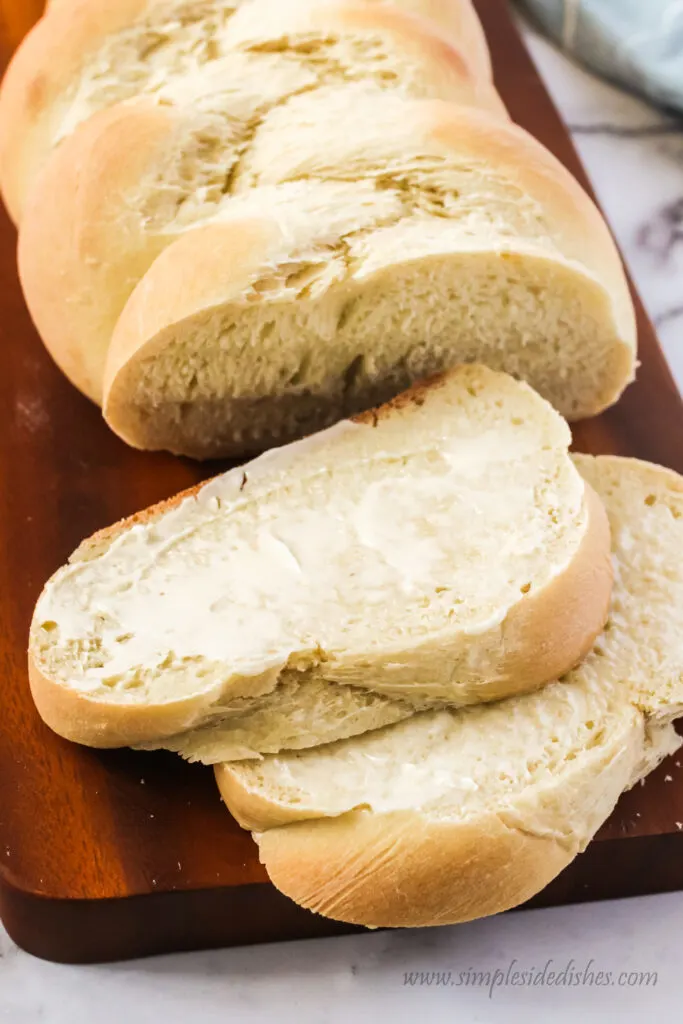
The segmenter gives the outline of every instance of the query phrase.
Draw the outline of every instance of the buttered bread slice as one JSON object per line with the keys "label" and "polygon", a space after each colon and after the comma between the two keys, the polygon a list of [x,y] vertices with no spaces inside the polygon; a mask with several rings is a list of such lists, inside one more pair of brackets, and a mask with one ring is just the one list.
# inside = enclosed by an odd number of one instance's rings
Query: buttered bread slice
{"label": "buttered bread slice", "polygon": [[[415,388],[381,408],[262,457],[89,539],[48,583],[37,604],[30,639],[31,682],[37,706],[47,723],[67,738],[101,747],[160,741],[230,715],[297,679],[305,684],[354,687],[398,703],[389,721],[424,705],[477,703],[532,689],[570,669],[589,650],[606,617],[611,589],[610,540],[605,511],[568,456],[569,430],[559,415],[526,385],[480,366],[462,367]],[[283,745],[303,746],[321,741],[313,719]],[[365,712],[346,716],[350,733],[369,728]],[[385,724],[375,701],[367,714],[375,725]]]}
{"label": "buttered bread slice", "polygon": [[243,825],[256,831],[262,859],[275,885],[303,906],[333,918],[372,926],[414,926],[452,923],[498,912],[526,900],[541,889],[583,849],[612,810],[621,792],[643,777],[682,743],[670,721],[683,713],[683,479],[666,469],[629,459],[578,456],[577,466],[605,503],[612,531],[615,583],[609,621],[590,654],[569,676],[540,690],[488,706],[426,712],[384,729],[317,749],[220,767],[216,773],[227,806]]}

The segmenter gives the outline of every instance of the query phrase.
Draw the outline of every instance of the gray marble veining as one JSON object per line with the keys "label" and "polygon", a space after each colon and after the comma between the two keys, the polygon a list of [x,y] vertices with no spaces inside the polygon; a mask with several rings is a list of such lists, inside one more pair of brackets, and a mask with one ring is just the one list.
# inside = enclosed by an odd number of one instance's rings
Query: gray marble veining
{"label": "gray marble veining", "polygon": [[663,113],[639,99],[597,79],[559,53],[554,47],[528,27],[525,32],[529,47],[570,130],[647,309],[657,327],[662,345],[679,387],[683,390],[683,121]]}

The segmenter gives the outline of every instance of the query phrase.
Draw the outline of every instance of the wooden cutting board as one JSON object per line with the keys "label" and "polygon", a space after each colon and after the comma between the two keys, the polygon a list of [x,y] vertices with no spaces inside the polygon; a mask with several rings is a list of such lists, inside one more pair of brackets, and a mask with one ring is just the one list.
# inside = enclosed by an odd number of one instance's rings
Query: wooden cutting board
{"label": "wooden cutting board", "polygon": [[[0,230],[2,369],[0,376],[0,476],[5,487],[0,516],[0,656],[4,681],[0,706],[0,917],[17,944],[40,957],[65,962],[93,962],[177,950],[336,934],[351,930],[298,909],[269,884],[249,835],[238,828],[220,802],[210,769],[187,765],[174,755],[92,751],[63,742],[43,725],[33,708],[27,682],[25,650],[31,611],[43,583],[87,534],[194,483],[212,470],[173,457],[132,451],[107,430],[96,408],[78,394],[58,372],[42,348],[23,303],[15,267],[15,232],[1,213]],[[623,799],[595,842],[532,903],[547,905],[683,888],[683,773],[675,757]],[[637,380],[614,410],[575,428],[576,447],[583,451],[638,456],[683,471],[683,407],[651,327],[637,298],[642,366]],[[514,119],[535,134],[587,185],[568,136],[510,20],[504,0],[479,0],[477,5],[492,47],[497,83]],[[0,43],[6,60],[40,0],[0,0]]]}

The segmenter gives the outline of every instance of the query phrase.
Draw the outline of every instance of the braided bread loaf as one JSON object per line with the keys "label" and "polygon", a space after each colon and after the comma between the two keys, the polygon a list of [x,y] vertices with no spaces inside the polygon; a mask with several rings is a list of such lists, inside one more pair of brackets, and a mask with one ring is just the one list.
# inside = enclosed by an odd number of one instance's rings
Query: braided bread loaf
{"label": "braided bread loaf", "polygon": [[[469,0],[393,0],[390,6],[382,0],[362,0],[352,5],[329,3],[325,0],[271,0],[265,4],[248,0],[51,0],[46,14],[17,51],[6,75],[0,102],[0,178],[5,201],[14,220],[19,222],[31,183],[54,146],[95,113],[141,94],[158,95],[165,83],[182,81],[181,92],[194,77],[207,83],[212,77],[219,90],[222,74],[234,83],[248,58],[268,57],[253,71],[268,95],[268,77],[277,63],[278,45],[284,43],[280,55],[305,57],[308,46],[311,65],[340,49],[334,36],[347,18],[352,51],[355,42],[362,59],[363,38],[371,51],[386,24],[388,33],[401,9],[413,17],[403,30],[415,38],[415,51],[419,50],[422,33],[433,39],[436,32],[457,48],[456,61],[465,62],[477,80],[490,80],[490,61],[483,33]],[[378,68],[379,74],[396,75],[396,67]],[[446,47],[434,45],[443,60]],[[430,76],[429,59],[423,73]]]}
{"label": "braided bread loaf", "polygon": [[202,458],[238,454],[285,442],[389,398],[420,377],[474,359],[525,378],[570,419],[594,414],[615,400],[632,377],[636,357],[633,309],[618,254],[598,211],[571,176],[541,145],[510,123],[491,82],[488,54],[471,4],[419,0],[390,4],[373,0],[203,0],[196,2],[57,0],[14,61],[0,98],[0,172],[7,202],[20,223],[19,268],[30,311],[49,350],[72,382],[103,406],[109,425],[132,445]]}

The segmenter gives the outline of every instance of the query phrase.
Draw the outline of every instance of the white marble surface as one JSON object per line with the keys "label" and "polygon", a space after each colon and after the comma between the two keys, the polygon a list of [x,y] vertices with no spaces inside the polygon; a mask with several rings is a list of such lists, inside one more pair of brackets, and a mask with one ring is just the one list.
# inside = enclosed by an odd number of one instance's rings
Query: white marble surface
{"label": "white marble surface", "polygon": [[[683,922],[683,894],[543,911],[520,912],[456,927],[408,932],[386,932],[322,940],[172,956],[128,963],[93,967],[72,967],[36,962],[0,938],[0,1018],[3,1024],[216,1024],[366,1024],[384,1021],[405,1024],[566,1024],[639,1024],[669,1013],[672,1022],[680,1019],[680,933]],[[455,983],[460,973],[506,971],[516,958],[515,969],[540,971],[552,959],[549,970],[561,971],[572,959],[574,971],[612,971],[615,981],[622,971],[657,971],[656,986],[630,987],[615,985],[496,987],[481,985],[405,985],[404,972],[450,972]]]}
{"label": "white marble surface", "polygon": [[[680,1013],[680,934],[683,929],[683,894],[543,911],[521,912],[464,926],[409,933],[377,933],[340,939],[184,955],[103,967],[68,967],[42,963],[17,950],[0,928],[0,1023],[5,1024],[108,1024],[148,1022],[215,1024],[279,1021],[283,1024],[342,1024],[386,1018],[396,1022],[422,1020],[432,1022],[474,1021],[491,1024],[525,1021],[640,1022],[661,1016],[676,1020]],[[531,49],[568,123],[573,127],[577,144],[662,339],[680,386],[683,382],[683,128],[655,110],[580,71],[532,33]],[[549,970],[561,971],[572,960],[574,971],[612,971],[615,985],[493,987],[457,983],[461,972],[505,972],[516,958],[515,970],[540,970],[551,959]],[[451,985],[405,985],[405,971],[453,972]],[[621,971],[657,972],[656,985],[623,988],[617,981]]]}
{"label": "white marble surface", "polygon": [[525,33],[532,53],[569,128],[650,315],[653,320],[679,386],[683,391],[683,121],[676,121],[642,101],[602,82],[569,61],[544,39],[527,29]]}

